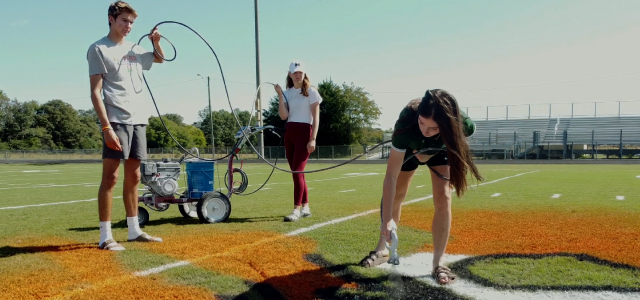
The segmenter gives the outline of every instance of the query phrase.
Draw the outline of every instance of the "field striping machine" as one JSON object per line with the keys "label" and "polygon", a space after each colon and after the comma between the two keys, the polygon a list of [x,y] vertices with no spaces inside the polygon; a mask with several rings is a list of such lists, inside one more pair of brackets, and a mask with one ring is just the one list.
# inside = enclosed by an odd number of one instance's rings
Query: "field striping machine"
{"label": "field striping machine", "polygon": [[[143,161],[140,166],[141,176],[141,181],[145,186],[146,192],[138,197],[138,201],[148,208],[159,212],[166,211],[172,203],[177,205],[180,212],[185,218],[193,218],[198,217],[202,223],[216,223],[226,221],[230,215],[231,211],[230,199],[232,195],[243,193],[249,183],[246,175],[241,168],[234,168],[232,163],[250,136],[266,129],[273,130],[273,126],[254,127],[248,126],[243,128],[234,136],[237,140],[228,159],[228,169],[224,179],[228,190],[227,195],[215,190],[214,185],[214,175],[216,160],[205,160],[198,157],[189,159],[185,159],[189,154],[185,153],[177,163],[165,158],[161,162]],[[143,226],[150,220],[150,214],[144,206],[138,206],[138,223]],[[184,162],[187,179],[187,189],[180,193],[178,183],[181,173],[181,166]],[[234,181],[234,173],[239,173],[240,181]]]}

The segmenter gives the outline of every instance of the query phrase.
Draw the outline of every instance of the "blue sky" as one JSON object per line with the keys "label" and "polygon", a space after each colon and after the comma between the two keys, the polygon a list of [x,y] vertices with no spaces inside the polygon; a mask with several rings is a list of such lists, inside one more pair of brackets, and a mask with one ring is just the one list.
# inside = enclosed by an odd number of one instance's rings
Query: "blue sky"
{"label": "blue sky", "polygon": [[[640,78],[640,0],[525,1],[417,1],[335,0],[314,1],[264,1],[259,2],[260,20],[261,78],[263,82],[284,82],[289,62],[295,58],[305,62],[313,85],[330,78],[337,83],[352,83],[365,89],[383,111],[378,127],[391,128],[402,106],[431,87],[450,90],[474,118],[484,118],[489,105],[491,118],[504,113],[504,105],[510,105],[510,116],[526,113],[532,103],[532,114],[549,114],[549,103],[554,103],[552,116],[567,114],[571,102],[576,103],[575,112],[589,114],[597,101],[599,113],[617,113],[619,101],[635,101],[621,104],[622,113],[640,113],[637,89]],[[91,108],[86,53],[88,46],[108,33],[107,8],[110,1],[57,1],[5,1],[0,16],[0,89],[18,101],[36,100],[43,103],[52,99],[61,99],[79,109]],[[197,30],[213,47],[220,59],[234,107],[250,111],[256,84],[255,72],[254,9],[252,0],[220,1],[158,1],[128,1],[140,14],[128,39],[135,42],[156,24],[166,20],[182,22]],[[169,24],[160,26],[159,31],[173,42],[178,52],[176,61],[154,66],[146,75],[162,113],[179,113],[189,123],[197,121],[197,112],[207,106],[207,83],[195,74],[210,75],[213,109],[229,109],[224,93],[219,70],[213,56],[196,36],[182,27]],[[263,107],[275,93],[269,85],[262,92]],[[168,57],[173,54],[167,44],[163,44]],[[150,49],[150,43],[145,40],[141,45]],[[148,114],[155,115],[151,102]]]}

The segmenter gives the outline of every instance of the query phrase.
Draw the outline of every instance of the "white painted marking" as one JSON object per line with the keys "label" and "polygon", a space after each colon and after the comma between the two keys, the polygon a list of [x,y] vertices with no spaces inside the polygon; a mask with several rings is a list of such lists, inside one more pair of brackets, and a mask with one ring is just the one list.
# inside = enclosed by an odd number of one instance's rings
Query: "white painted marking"
{"label": "white painted marking", "polygon": [[492,195],[490,196],[492,197],[497,197],[501,195],[501,193],[496,193]]}
{"label": "white painted marking", "polygon": [[[339,223],[356,218],[362,216],[374,213],[379,213],[380,209],[374,209],[357,214],[329,221],[322,223],[316,224],[309,227],[303,228],[298,229],[286,234],[286,235],[291,236],[297,235],[319,228],[329,225],[331,225]],[[406,202],[401,203],[403,206],[421,201],[432,198],[432,194],[430,196],[419,198]]]}
{"label": "white painted marking", "polygon": [[[96,186],[96,183],[79,183],[77,184],[67,184],[63,185],[59,184],[42,184],[34,185],[23,187],[14,187],[0,188],[0,190],[11,189],[25,189],[44,188],[59,187],[78,186],[82,186],[91,185]],[[118,186],[117,184],[116,187]]]}
{"label": "white painted marking", "polygon": [[616,196],[616,200],[625,200],[625,196]]}
{"label": "white painted marking", "polygon": [[[344,179],[349,179],[354,178],[354,176],[348,176],[346,177],[340,177],[324,179],[314,180],[308,180],[306,181],[307,183],[312,182],[317,182],[328,181]],[[273,183],[268,183],[264,186],[269,185],[288,184],[293,184],[292,180],[287,182]],[[248,187],[254,186],[250,184]],[[380,174],[379,172],[378,174]]]}
{"label": "white painted marking", "polygon": [[32,173],[49,172],[61,172],[57,170],[25,170],[21,172],[26,173]]}
{"label": "white painted marking", "polygon": [[550,197],[553,198],[557,198],[555,199],[560,198],[561,194],[554,194]]}
{"label": "white painted marking", "polygon": [[640,175],[639,175],[637,176],[636,177],[636,178],[640,178]]}
{"label": "white painted marking", "polygon": [[[457,294],[467,296],[473,299],[485,300],[502,299],[526,300],[527,299],[557,299],[562,300],[585,299],[638,299],[640,293],[636,292],[626,292],[622,293],[609,291],[549,291],[541,290],[533,291],[511,290],[501,290],[481,285],[463,278],[458,277],[455,284],[444,286],[440,286],[430,277],[430,271],[432,267],[433,253],[417,253],[406,257],[400,257],[400,265],[381,264],[375,267],[385,269],[391,273],[400,274],[411,277],[424,282],[429,285],[438,287],[448,289]],[[469,257],[465,255],[457,255],[445,254],[442,259],[444,264],[453,263]],[[394,276],[398,276],[391,274],[389,280],[393,280]]]}
{"label": "white painted marking", "polygon": [[168,264],[154,268],[148,270],[136,272],[135,271],[134,276],[145,276],[153,274],[162,272],[169,269],[190,264],[190,262],[186,261],[179,261],[179,262]]}
{"label": "white painted marking", "polygon": [[419,185],[421,186],[416,186],[416,188],[421,188],[425,186],[426,185]]}
{"label": "white painted marking", "polygon": [[339,193],[344,193],[349,192],[356,191],[356,189],[351,189],[349,190],[339,191]]}
{"label": "white painted marking", "polygon": [[367,176],[374,175],[378,175],[381,173],[347,173],[349,174],[344,174],[344,176]]}
{"label": "white painted marking", "polygon": [[[5,207],[0,207],[0,210],[12,209],[16,209],[32,207],[50,206],[53,205],[68,204],[82,202],[96,201],[98,199],[96,198],[91,198],[93,199],[81,200],[76,200],[63,202],[47,203],[43,204],[27,205],[23,206]],[[123,196],[116,196],[118,197],[113,197],[113,199],[123,198],[121,197]]]}

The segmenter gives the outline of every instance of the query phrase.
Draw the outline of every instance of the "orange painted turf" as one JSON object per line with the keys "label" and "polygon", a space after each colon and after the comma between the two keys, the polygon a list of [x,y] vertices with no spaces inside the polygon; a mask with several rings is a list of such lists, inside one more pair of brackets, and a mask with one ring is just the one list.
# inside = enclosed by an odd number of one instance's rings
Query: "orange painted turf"
{"label": "orange painted turf", "polygon": [[101,250],[97,246],[80,244],[62,240],[56,240],[52,238],[48,240],[24,241],[9,245],[37,255],[42,263],[36,266],[32,265],[21,269],[13,268],[9,270],[3,270],[0,279],[0,294],[3,299],[43,299],[64,297],[64,299],[188,299],[212,299],[212,292],[203,289],[184,286],[173,286],[163,282],[158,282],[151,278],[135,277],[121,268],[114,257],[115,253]]}
{"label": "orange painted turf", "polygon": [[[594,210],[585,210],[577,212],[538,211],[510,211],[454,210],[450,240],[446,252],[453,254],[479,255],[512,253],[517,254],[538,254],[564,252],[579,254],[586,254],[614,262],[640,267],[640,253],[638,249],[640,238],[640,219],[636,213],[598,211]],[[430,231],[433,209],[425,207],[414,207],[402,210],[401,225],[423,230]],[[433,251],[432,245],[427,245],[420,251]]]}
{"label": "orange painted turf", "polygon": [[[278,234],[266,232],[253,232],[241,233],[212,231],[207,233],[163,235],[164,243],[138,244],[150,251],[167,255],[179,260],[188,260],[195,265],[222,274],[230,275],[258,283],[266,283],[276,289],[287,299],[315,299],[314,290],[333,287],[356,288],[355,283],[348,283],[332,275],[324,269],[305,260],[304,255],[313,253],[316,247],[314,241],[299,237],[286,237]],[[0,280],[0,294],[7,299],[44,299],[54,297],[62,297],[69,299],[215,299],[213,292],[200,288],[170,285],[166,282],[151,277],[135,277],[120,267],[112,252],[100,250],[94,245],[75,244],[68,241],[57,241],[49,240],[47,245],[37,241],[22,242],[11,246],[35,253],[51,263],[28,270],[6,270]]]}
{"label": "orange painted turf", "polygon": [[[547,211],[512,211],[454,210],[451,235],[447,253],[477,255],[513,253],[522,254],[538,254],[564,252],[586,254],[614,262],[640,267],[640,253],[637,249],[640,238],[640,220],[636,214],[622,212],[590,211],[569,212]],[[156,276],[137,277],[121,266],[114,253],[98,249],[96,245],[79,244],[73,241],[51,238],[46,240],[23,240],[8,244],[19,252],[38,256],[39,265],[23,266],[19,264],[20,256],[11,257],[22,267],[0,270],[0,294],[5,299],[42,299],[53,298],[76,299],[215,299],[214,291],[203,288],[173,285]],[[216,273],[234,276],[252,282],[268,284],[277,290],[287,299],[315,299],[314,291],[325,288],[358,288],[357,284],[334,277],[326,270],[305,260],[305,255],[316,252],[316,242],[308,238],[286,236],[270,232],[230,232],[211,227],[194,233],[178,232],[163,234],[164,243],[136,244],[137,247],[172,257],[176,260],[187,260],[197,267]],[[401,225],[430,232],[433,208],[420,206],[408,206],[403,209]],[[433,251],[428,244],[417,251]]]}
{"label": "orange painted turf", "polygon": [[324,288],[345,286],[350,287],[346,282],[333,276],[324,269],[305,260],[304,256],[315,252],[316,245],[315,241],[300,237],[286,237],[279,234],[268,232],[249,232],[241,233],[213,231],[195,236],[187,236],[180,234],[166,236],[164,244],[145,244],[150,250],[170,256],[180,260],[188,260],[200,267],[223,274],[233,275],[250,281],[267,283],[274,287],[287,299],[314,299],[314,290]]}

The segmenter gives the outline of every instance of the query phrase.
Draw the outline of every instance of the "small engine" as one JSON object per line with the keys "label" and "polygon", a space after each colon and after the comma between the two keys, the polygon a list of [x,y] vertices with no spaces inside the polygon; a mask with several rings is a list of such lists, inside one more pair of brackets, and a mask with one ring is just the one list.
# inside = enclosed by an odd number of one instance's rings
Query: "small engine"
{"label": "small engine", "polygon": [[160,196],[169,196],[173,195],[177,192],[178,188],[177,180],[179,179],[181,170],[180,163],[176,162],[172,162],[168,159],[164,158],[162,162],[144,161],[142,162],[140,167],[141,173],[141,182],[153,193]]}

